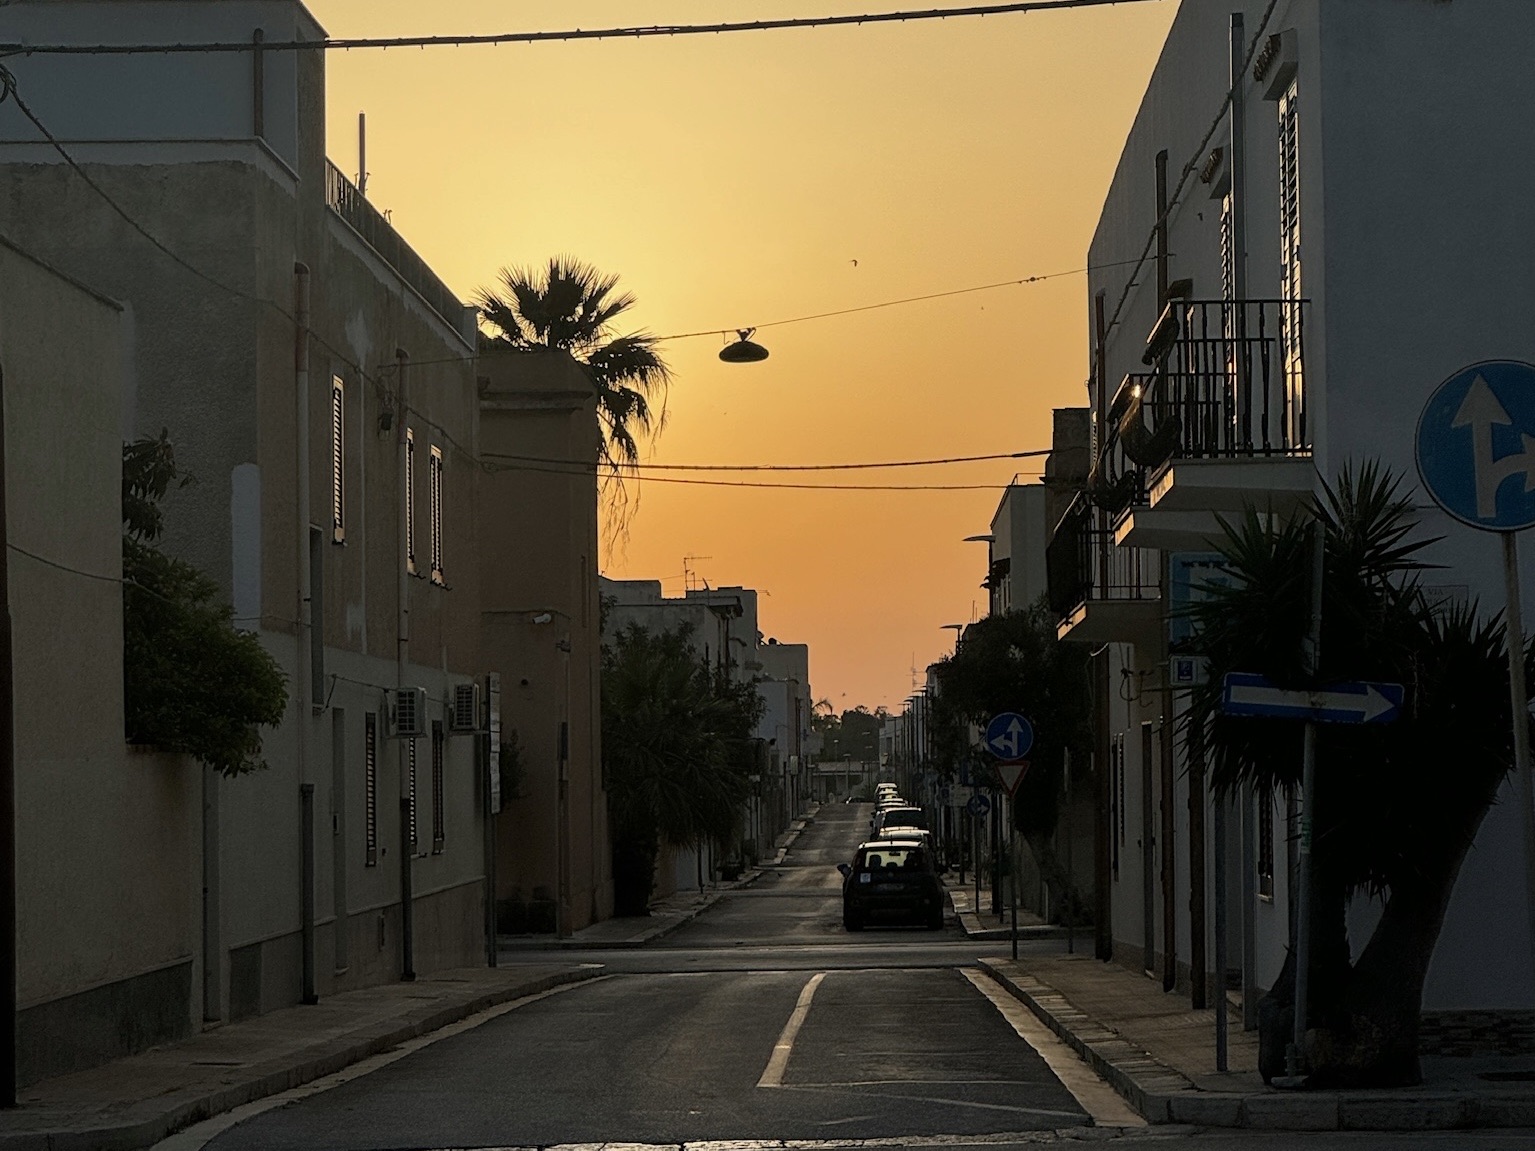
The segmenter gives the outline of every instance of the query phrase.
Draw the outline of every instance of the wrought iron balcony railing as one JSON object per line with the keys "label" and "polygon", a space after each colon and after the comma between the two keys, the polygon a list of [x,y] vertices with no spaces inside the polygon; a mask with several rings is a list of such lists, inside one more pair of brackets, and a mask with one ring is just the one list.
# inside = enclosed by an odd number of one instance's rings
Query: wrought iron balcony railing
{"label": "wrought iron balcony railing", "polygon": [[1156,552],[1147,549],[1116,546],[1112,530],[1103,524],[1104,515],[1082,500],[1058,524],[1046,554],[1049,604],[1057,616],[1063,619],[1082,604],[1103,601],[1156,601],[1160,595],[1160,575]]}
{"label": "wrought iron balcony railing", "polygon": [[1310,455],[1312,442],[1305,369],[1305,320],[1308,302],[1301,300],[1175,301],[1172,307],[1180,320],[1178,336],[1145,404],[1158,427],[1175,418],[1180,426],[1175,455],[1191,458]]}
{"label": "wrought iron balcony railing", "polygon": [[328,206],[444,320],[455,331],[461,332],[464,305],[402,238],[383,215],[368,202],[360,191],[333,163],[326,161],[326,201]]}

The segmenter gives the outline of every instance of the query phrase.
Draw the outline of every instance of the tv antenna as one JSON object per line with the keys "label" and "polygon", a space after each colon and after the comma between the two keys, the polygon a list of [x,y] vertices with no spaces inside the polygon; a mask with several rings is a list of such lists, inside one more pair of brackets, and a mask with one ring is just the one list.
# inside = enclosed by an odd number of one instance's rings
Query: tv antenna
{"label": "tv antenna", "polygon": [[697,572],[694,567],[694,561],[703,560],[711,560],[713,556],[695,555],[685,555],[683,560],[685,591],[709,590],[708,581]]}

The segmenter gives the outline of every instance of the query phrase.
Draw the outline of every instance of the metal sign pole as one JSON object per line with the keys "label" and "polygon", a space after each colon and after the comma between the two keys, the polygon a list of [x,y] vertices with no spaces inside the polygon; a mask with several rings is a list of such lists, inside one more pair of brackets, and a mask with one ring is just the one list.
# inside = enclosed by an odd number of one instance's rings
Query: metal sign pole
{"label": "metal sign pole", "polygon": [[1011,800],[1008,805],[1008,814],[1010,834],[1009,875],[1011,890],[1011,956],[1014,961],[1018,959],[1018,933],[1019,871],[1018,848],[1016,822],[1011,812]]}
{"label": "metal sign pole", "polygon": [[1526,908],[1529,924],[1532,961],[1535,961],[1535,801],[1535,787],[1531,775],[1527,688],[1525,677],[1521,600],[1516,531],[1501,532],[1506,590],[1506,621],[1516,786],[1524,838],[1526,882]]}
{"label": "metal sign pole", "polygon": [[1073,852],[1074,843],[1072,810],[1070,797],[1071,777],[1071,761],[1070,748],[1063,751],[1063,781],[1065,804],[1067,897],[1062,909],[1067,917],[1068,939],[1068,954],[1074,954],[1076,918],[1076,894],[1074,881]]}

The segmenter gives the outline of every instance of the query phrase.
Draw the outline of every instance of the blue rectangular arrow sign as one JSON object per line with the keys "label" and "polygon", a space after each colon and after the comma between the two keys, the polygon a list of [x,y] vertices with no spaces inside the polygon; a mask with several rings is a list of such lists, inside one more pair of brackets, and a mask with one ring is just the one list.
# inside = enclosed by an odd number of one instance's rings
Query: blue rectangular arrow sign
{"label": "blue rectangular arrow sign", "polygon": [[1221,709],[1226,715],[1355,724],[1391,722],[1398,717],[1405,695],[1404,687],[1399,684],[1356,681],[1332,684],[1315,690],[1282,689],[1262,675],[1234,672],[1224,676]]}

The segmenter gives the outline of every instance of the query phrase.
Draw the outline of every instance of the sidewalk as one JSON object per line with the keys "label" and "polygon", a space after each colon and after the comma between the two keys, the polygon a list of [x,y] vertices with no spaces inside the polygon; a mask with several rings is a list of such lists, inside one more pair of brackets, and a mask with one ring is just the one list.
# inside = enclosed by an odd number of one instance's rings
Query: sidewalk
{"label": "sidewalk", "polygon": [[[1326,1092],[1284,1091],[1263,1086],[1257,1071],[1257,1032],[1243,1032],[1239,1010],[1233,1008],[1229,1042],[1229,1073],[1214,1071],[1214,1010],[1191,1011],[1184,996],[1162,992],[1160,983],[1089,955],[982,960],[982,969],[1020,1000],[1150,1122],[1283,1130],[1441,1130],[1474,1127],[1535,1127],[1535,1057],[1484,1059],[1424,1058],[1424,1084],[1414,1088]],[[1530,1072],[1529,1082],[1510,1081],[1507,1076]]]}
{"label": "sidewalk", "polygon": [[[954,876],[945,876],[944,881],[954,912],[969,939],[980,941],[1009,941],[1012,937],[1010,909],[1005,909],[1001,919],[986,910],[990,905],[989,890],[983,886],[980,904],[976,904],[973,884],[960,885]],[[1021,908],[1018,912],[1019,939],[1067,939],[1068,928],[1046,922],[1034,912]],[[1078,941],[1091,938],[1091,925],[1084,927],[1078,927],[1076,933]]]}
{"label": "sidewalk", "polygon": [[718,884],[704,892],[684,891],[652,900],[648,916],[616,917],[593,924],[561,940],[549,935],[497,935],[498,951],[529,951],[552,950],[569,951],[640,948],[680,928],[714,905],[723,895],[752,883],[768,868],[782,864],[790,848],[818,812],[819,804],[812,804],[804,817],[796,819],[776,841],[774,857],[745,872],[735,880]]}
{"label": "sidewalk", "polygon": [[249,1102],[296,1087],[496,1005],[600,975],[601,965],[551,964],[500,969],[470,968],[438,972],[409,983],[392,983],[328,997],[316,1005],[287,1008],[215,1029],[83,1072],[43,1081],[21,1091],[17,1110],[0,1112],[0,1151],[126,1151],[147,1147],[181,1128]]}

